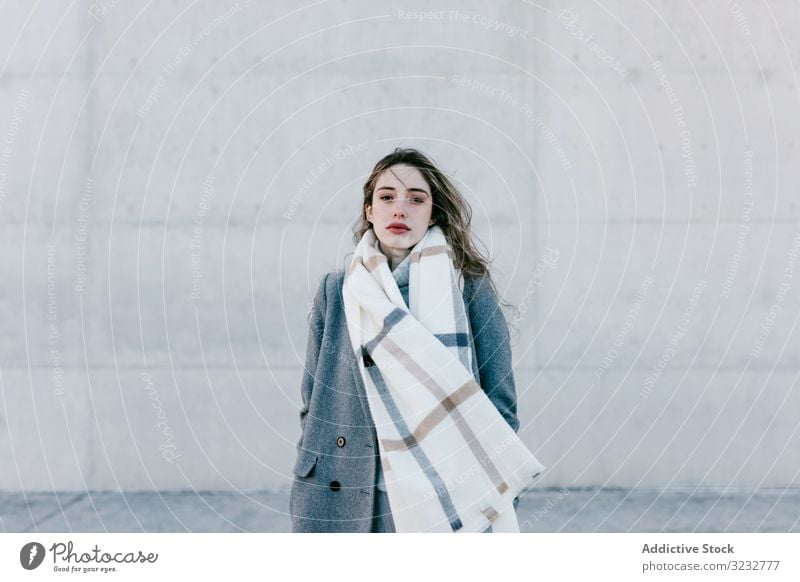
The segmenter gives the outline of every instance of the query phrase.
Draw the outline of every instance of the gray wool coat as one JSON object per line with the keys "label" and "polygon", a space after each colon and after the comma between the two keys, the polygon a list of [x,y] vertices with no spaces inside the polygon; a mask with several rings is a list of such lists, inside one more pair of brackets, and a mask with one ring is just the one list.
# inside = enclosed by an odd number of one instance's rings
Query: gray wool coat
{"label": "gray wool coat", "polygon": [[[301,385],[302,406],[300,412],[302,434],[297,446],[297,458],[293,470],[294,477],[290,494],[290,511],[293,532],[369,532],[372,524],[377,465],[380,461],[376,434],[363,384],[349,338],[342,294],[344,270],[325,274],[316,295],[309,319],[310,326],[305,368]],[[463,295],[473,338],[473,372],[481,387],[514,431],[518,430],[515,386],[512,372],[508,328],[488,278],[465,279]]]}

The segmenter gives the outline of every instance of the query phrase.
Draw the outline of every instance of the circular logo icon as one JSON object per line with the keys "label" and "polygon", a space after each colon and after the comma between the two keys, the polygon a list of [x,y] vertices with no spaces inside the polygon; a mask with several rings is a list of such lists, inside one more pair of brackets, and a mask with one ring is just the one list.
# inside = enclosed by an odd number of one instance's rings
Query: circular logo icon
{"label": "circular logo icon", "polygon": [[20,562],[23,568],[27,570],[32,570],[36,568],[41,564],[45,557],[45,549],[43,545],[37,542],[31,542],[24,545],[20,553]]}

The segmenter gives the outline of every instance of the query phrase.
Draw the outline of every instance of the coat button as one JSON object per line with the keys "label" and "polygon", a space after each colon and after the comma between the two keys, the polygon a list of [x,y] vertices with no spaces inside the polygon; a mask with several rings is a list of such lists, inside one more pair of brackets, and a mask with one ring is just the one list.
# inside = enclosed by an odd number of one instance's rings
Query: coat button
{"label": "coat button", "polygon": [[336,440],[336,443],[339,448],[344,447],[346,442],[345,438],[343,436],[339,436]]}
{"label": "coat button", "polygon": [[331,481],[330,483],[330,487],[331,491],[335,492],[339,491],[341,486],[339,482],[337,481]]}

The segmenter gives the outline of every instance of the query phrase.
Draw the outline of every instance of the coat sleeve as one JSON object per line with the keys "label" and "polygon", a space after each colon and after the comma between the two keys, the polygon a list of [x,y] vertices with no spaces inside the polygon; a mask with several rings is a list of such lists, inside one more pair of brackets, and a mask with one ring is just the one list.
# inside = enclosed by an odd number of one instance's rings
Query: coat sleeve
{"label": "coat sleeve", "polygon": [[508,327],[488,277],[484,277],[473,280],[473,291],[469,306],[469,314],[476,354],[481,387],[513,430],[517,432],[519,427],[515,386],[512,367],[512,360]]}
{"label": "coat sleeve", "polygon": [[309,329],[305,364],[301,384],[301,395],[302,403],[300,411],[301,435],[298,448],[302,445],[305,428],[305,422],[309,409],[315,378],[317,365],[322,345],[326,307],[326,284],[329,274],[325,274],[322,279],[309,314]]}
{"label": "coat sleeve", "polygon": [[[512,360],[508,327],[489,279],[485,276],[473,281],[472,291],[468,310],[475,348],[481,386],[489,398],[514,431],[518,432],[519,425],[515,385],[512,367]],[[516,511],[520,502],[518,497],[513,500],[513,506]]]}

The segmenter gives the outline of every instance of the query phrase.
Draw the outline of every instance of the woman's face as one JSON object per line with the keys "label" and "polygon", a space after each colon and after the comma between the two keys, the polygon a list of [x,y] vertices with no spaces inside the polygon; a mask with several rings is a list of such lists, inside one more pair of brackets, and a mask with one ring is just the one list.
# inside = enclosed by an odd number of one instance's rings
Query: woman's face
{"label": "woman's face", "polygon": [[382,252],[394,260],[393,265],[407,256],[414,245],[422,239],[431,223],[433,204],[430,187],[420,171],[415,167],[399,164],[386,169],[378,178],[372,197],[372,204],[366,206],[366,216],[368,221],[372,223],[374,231],[379,241]]}

